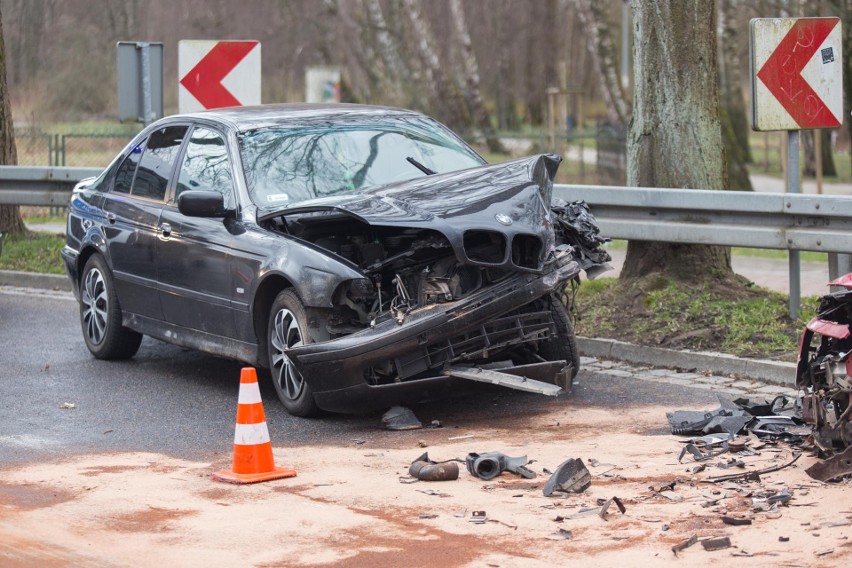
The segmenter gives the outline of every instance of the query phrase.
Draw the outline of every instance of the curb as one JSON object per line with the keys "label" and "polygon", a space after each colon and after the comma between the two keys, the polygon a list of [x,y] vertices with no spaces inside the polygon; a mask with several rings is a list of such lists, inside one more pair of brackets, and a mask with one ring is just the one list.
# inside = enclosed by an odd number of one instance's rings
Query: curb
{"label": "curb", "polygon": [[[780,386],[795,388],[795,363],[740,358],[732,355],[720,353],[680,351],[662,348],[637,345],[616,340],[581,337],[577,336],[577,344],[581,355],[664,368],[684,370],[710,370],[712,374],[721,376],[734,375],[742,378],[756,380]],[[4,270],[0,270],[0,285],[62,291],[72,291],[71,284],[66,275],[60,275]]]}
{"label": "curb", "polygon": [[41,289],[47,290],[72,291],[71,283],[67,275],[25,272],[6,270],[0,270],[0,285]]}
{"label": "curb", "polygon": [[685,370],[709,370],[712,374],[722,376],[734,375],[741,378],[756,380],[779,386],[795,388],[796,365],[792,363],[767,360],[740,358],[729,354],[706,352],[693,352],[638,345],[615,340],[581,337],[577,337],[577,344],[581,355],[621,361],[658,367]]}

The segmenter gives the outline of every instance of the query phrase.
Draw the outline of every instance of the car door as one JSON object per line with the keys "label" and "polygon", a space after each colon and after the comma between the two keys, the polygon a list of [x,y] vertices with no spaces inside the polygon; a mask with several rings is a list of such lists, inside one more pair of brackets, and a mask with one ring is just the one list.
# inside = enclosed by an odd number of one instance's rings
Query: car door
{"label": "car door", "polygon": [[117,170],[111,191],[104,196],[103,208],[106,216],[104,232],[116,290],[123,311],[159,320],[163,318],[157,282],[156,245],[158,241],[158,222],[164,203],[168,181],[172,173],[187,126],[168,126],[152,132],[147,139],[132,148]]}
{"label": "car door", "polygon": [[225,209],[232,211],[236,208],[233,183],[233,169],[229,158],[225,135],[210,128],[195,125],[189,136],[178,170],[174,193],[160,214],[161,235],[157,245],[157,255],[161,302],[166,320],[176,325],[225,337],[234,337],[235,324],[231,307],[232,281],[230,266],[230,248],[236,226],[233,213],[224,218],[187,217],[181,214],[176,202],[182,192],[190,190],[214,190],[223,193]]}

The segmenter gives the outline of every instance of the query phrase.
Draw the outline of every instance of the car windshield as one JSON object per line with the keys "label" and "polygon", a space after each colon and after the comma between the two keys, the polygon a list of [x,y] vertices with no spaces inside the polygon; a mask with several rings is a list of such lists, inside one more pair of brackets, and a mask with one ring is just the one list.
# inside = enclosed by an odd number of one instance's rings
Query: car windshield
{"label": "car windshield", "polygon": [[486,163],[454,135],[435,121],[422,118],[400,118],[392,120],[366,123],[362,121],[332,125],[327,124],[294,128],[276,127],[247,132],[241,135],[240,146],[249,192],[255,205],[263,209],[277,208],[312,198],[365,189],[425,176],[479,166]]}

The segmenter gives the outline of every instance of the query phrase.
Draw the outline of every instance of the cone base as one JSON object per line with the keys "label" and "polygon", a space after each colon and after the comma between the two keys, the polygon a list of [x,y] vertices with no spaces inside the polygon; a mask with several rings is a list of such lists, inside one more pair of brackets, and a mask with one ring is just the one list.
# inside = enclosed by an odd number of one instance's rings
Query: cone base
{"label": "cone base", "polygon": [[245,474],[241,474],[228,470],[220,470],[212,473],[211,476],[214,480],[235,484],[246,484],[255,483],[277,479],[295,477],[298,473],[294,470],[275,467],[272,471],[259,473]]}

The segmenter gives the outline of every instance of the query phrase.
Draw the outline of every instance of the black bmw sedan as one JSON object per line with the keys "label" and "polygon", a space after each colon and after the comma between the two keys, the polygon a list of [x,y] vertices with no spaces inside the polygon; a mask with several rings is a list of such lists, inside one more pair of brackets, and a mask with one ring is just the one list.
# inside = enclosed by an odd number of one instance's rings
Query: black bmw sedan
{"label": "black bmw sedan", "polygon": [[293,415],[308,416],[320,410],[348,412],[441,396],[471,379],[550,394],[569,388],[579,364],[569,313],[559,297],[583,269],[599,269],[608,259],[585,203],[551,204],[552,183],[560,158],[546,154],[491,166],[450,130],[424,115],[407,110],[353,105],[299,105],[232,108],[164,118],[142,131],[97,178],[78,183],[70,203],[63,260],[79,301],[83,338],[90,352],[99,359],[125,359],[135,355],[143,335],[268,368],[281,402]]}

